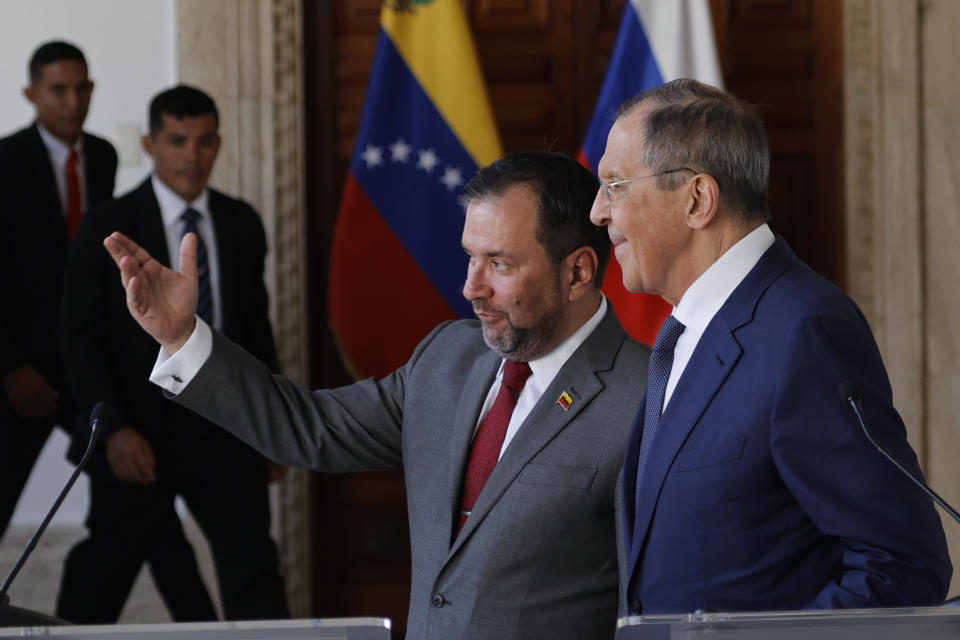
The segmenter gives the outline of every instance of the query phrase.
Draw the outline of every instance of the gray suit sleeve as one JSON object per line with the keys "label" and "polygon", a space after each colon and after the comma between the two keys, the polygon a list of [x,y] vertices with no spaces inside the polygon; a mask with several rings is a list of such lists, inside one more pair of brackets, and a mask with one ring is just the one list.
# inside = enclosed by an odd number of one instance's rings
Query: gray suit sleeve
{"label": "gray suit sleeve", "polygon": [[266,366],[218,332],[214,332],[212,354],[193,380],[174,400],[219,425],[268,457],[282,464],[335,473],[372,470],[398,469],[402,467],[402,447],[401,438],[406,379],[431,340],[442,328],[438,327],[419,346],[407,364],[382,379],[368,379],[336,389],[312,391],[299,386],[283,376],[273,375]]}

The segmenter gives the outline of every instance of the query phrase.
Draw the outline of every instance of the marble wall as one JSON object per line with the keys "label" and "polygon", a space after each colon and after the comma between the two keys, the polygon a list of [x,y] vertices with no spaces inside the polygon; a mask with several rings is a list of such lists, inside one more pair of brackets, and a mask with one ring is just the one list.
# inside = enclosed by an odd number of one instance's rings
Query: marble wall
{"label": "marble wall", "polygon": [[[960,181],[960,89],[955,77],[960,50],[956,35],[960,28],[960,4],[952,0],[844,0],[844,34],[847,280],[849,291],[864,310],[874,330],[890,374],[896,404],[907,424],[909,437],[921,459],[929,483],[951,504],[960,504],[960,428],[960,287],[960,263],[957,259],[960,234],[957,193]],[[960,569],[960,526],[941,511],[957,575]],[[960,593],[960,580],[955,577],[951,595]]]}
{"label": "marble wall", "polygon": [[[305,382],[308,368],[304,193],[302,63],[302,0],[177,0],[177,52],[179,81],[202,87],[214,97],[220,111],[223,142],[211,183],[252,203],[261,214],[268,237],[269,249],[266,279],[271,298],[271,314],[282,372],[293,380]],[[311,601],[310,588],[309,484],[306,472],[291,469],[281,487],[279,540],[282,568],[294,617],[307,617]]]}

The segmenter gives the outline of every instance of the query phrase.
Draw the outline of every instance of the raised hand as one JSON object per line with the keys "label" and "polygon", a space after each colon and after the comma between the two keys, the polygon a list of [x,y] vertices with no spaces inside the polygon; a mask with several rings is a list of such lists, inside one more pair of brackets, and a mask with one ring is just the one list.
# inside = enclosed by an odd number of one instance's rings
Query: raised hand
{"label": "raised hand", "polygon": [[176,272],[156,261],[148,252],[121,233],[114,232],[104,240],[104,245],[119,268],[129,311],[140,326],[171,353],[175,352],[187,341],[195,326],[195,314],[198,297],[198,282],[196,260],[197,243],[196,236],[191,233],[185,235],[180,247],[180,273]]}

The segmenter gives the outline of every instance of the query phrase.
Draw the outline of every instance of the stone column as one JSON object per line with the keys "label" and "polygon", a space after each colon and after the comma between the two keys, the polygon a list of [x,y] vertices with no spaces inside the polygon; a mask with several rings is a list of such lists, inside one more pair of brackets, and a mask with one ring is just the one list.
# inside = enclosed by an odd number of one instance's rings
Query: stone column
{"label": "stone column", "polygon": [[[251,202],[261,214],[267,233],[269,248],[265,275],[271,298],[271,314],[282,372],[292,379],[306,384],[308,371],[304,189],[302,31],[302,0],[177,0],[178,79],[201,87],[215,98],[220,112],[223,142],[210,184]],[[280,558],[294,617],[307,617],[311,607],[309,482],[306,472],[291,470],[280,489]]]}
{"label": "stone column", "polygon": [[863,309],[873,329],[889,371],[896,405],[908,427],[909,439],[923,462],[928,444],[924,426],[924,364],[922,214],[920,195],[921,127],[919,91],[918,4],[916,0],[846,0],[844,7],[846,174],[846,221],[847,279],[849,292]]}
{"label": "stone column", "polygon": [[[960,185],[960,89],[956,82],[955,62],[960,54],[956,34],[960,28],[960,4],[952,0],[844,0],[844,18],[847,280],[850,294],[858,301],[871,323],[890,374],[895,403],[907,426],[909,438],[920,457],[928,482],[955,506],[960,499],[958,424],[960,407],[960,262],[957,258],[960,235],[957,192]],[[941,512],[955,563],[960,560],[960,527]]]}
{"label": "stone column", "polygon": [[[957,84],[957,62],[960,51],[957,35],[960,31],[960,4],[952,0],[923,0],[920,4],[921,27],[920,31],[922,128],[921,194],[924,222],[924,247],[923,316],[925,331],[925,391],[927,427],[927,477],[937,492],[956,508],[960,505],[960,250],[960,196],[960,88]],[[952,596],[960,590],[960,526],[944,513],[945,528],[955,566]]]}

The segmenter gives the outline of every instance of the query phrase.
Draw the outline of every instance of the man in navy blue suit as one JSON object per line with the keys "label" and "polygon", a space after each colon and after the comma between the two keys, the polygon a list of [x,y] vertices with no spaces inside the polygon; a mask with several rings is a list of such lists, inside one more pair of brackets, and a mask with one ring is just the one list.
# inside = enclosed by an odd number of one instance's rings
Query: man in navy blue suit
{"label": "man in navy blue suit", "polygon": [[768,227],[767,186],[770,151],[760,119],[750,107],[718,89],[690,80],[678,80],[637,95],[622,105],[598,168],[602,184],[590,216],[595,224],[607,226],[628,290],[660,295],[674,307],[651,353],[648,389],[628,445],[621,482],[621,612],[650,614],[711,610],[767,610],[928,605],[944,600],[952,571],[942,526],[930,500],[870,444],[838,390],[851,383],[862,395],[865,414],[879,440],[919,475],[919,466],[893,402],[889,381],[867,322],[851,299],[800,261]]}

